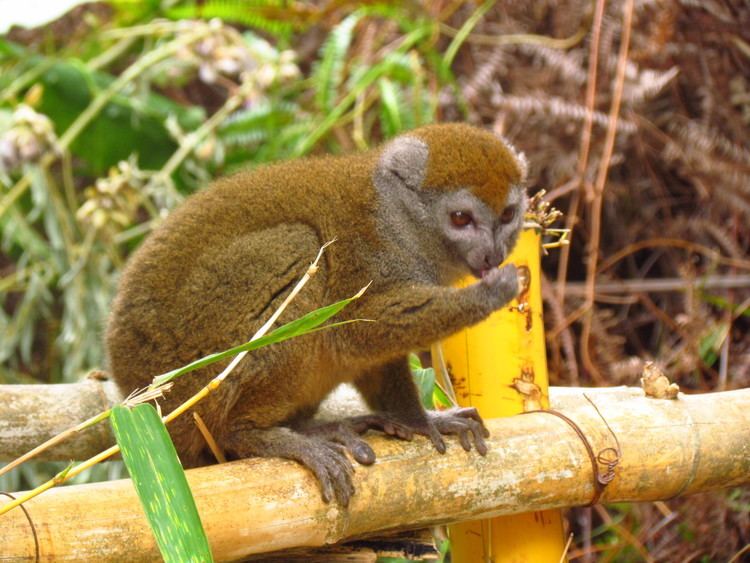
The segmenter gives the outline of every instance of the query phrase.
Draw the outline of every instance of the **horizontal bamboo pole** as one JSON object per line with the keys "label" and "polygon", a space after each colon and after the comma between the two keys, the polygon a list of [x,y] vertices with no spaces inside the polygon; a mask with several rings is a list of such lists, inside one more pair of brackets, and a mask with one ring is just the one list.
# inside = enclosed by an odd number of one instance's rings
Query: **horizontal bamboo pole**
{"label": "horizontal bamboo pole", "polygon": [[[0,385],[0,462],[11,461],[58,434],[108,409],[122,399],[114,383],[95,377],[88,377],[77,383],[67,384],[28,385],[16,384]],[[67,461],[71,459],[88,459],[114,443],[109,424],[98,425],[76,435],[47,451],[40,459],[51,461]]]}
{"label": "horizontal bamboo pole", "polygon": [[[323,503],[312,475],[294,462],[255,458],[187,472],[216,560],[233,560],[252,554],[304,546],[320,546],[384,530],[421,527],[437,523],[586,504],[594,497],[593,469],[582,439],[564,420],[545,412],[486,421],[491,434],[487,457],[465,452],[451,439],[447,453],[440,456],[424,438],[410,443],[379,437],[370,439],[379,459],[372,467],[357,467],[354,478],[357,491],[348,510]],[[556,388],[553,393],[553,406],[575,421],[595,452],[616,445],[612,433],[617,436],[622,453],[615,477],[602,494],[602,501],[646,501],[750,483],[750,389],[693,396],[680,395],[678,400],[646,399],[640,389],[589,390]],[[49,491],[25,504],[36,531],[42,561],[120,560],[137,561],[158,558],[158,553],[129,479],[114,482],[65,487]],[[0,517],[0,560],[34,560],[35,542],[28,520],[20,508]],[[599,410],[581,395],[585,391]]]}

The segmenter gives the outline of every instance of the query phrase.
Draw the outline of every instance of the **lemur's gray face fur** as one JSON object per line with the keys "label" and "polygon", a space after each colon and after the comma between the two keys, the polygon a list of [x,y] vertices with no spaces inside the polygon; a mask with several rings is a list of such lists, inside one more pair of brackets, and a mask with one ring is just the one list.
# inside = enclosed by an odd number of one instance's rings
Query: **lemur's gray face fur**
{"label": "lemur's gray face fur", "polygon": [[445,243],[455,260],[478,278],[483,277],[489,270],[498,266],[505,260],[517,241],[526,208],[526,198],[523,188],[514,186],[509,192],[507,203],[502,212],[498,214],[492,211],[488,206],[467,190],[463,189],[459,191],[438,196],[431,206],[431,215],[439,227]]}
{"label": "lemur's gray face fur", "polygon": [[[373,180],[384,201],[383,214],[388,216],[387,225],[395,229],[418,226],[419,230],[413,234],[419,239],[422,251],[429,253],[434,261],[440,265],[439,277],[448,283],[470,272],[479,279],[506,259],[515,244],[523,224],[527,201],[524,187],[520,184],[509,187],[504,207],[498,213],[473,193],[468,186],[456,186],[453,191],[431,189],[424,183],[429,155],[427,146],[421,139],[405,136],[396,139],[386,146],[376,169]],[[522,156],[518,156],[519,166],[525,172],[525,163]]]}

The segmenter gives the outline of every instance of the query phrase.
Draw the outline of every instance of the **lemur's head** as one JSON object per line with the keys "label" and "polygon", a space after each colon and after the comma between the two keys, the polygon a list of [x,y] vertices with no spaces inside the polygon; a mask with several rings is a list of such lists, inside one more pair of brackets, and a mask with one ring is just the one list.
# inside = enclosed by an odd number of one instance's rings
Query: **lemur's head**
{"label": "lemur's head", "polygon": [[454,278],[467,270],[480,278],[504,260],[515,245],[521,228],[526,207],[525,185],[526,161],[507,141],[485,130],[462,124],[442,124],[427,126],[407,133],[387,143],[381,151],[374,176],[375,187],[383,197],[403,203],[405,211],[416,218],[429,244],[437,243],[446,262],[444,272],[447,277]]}

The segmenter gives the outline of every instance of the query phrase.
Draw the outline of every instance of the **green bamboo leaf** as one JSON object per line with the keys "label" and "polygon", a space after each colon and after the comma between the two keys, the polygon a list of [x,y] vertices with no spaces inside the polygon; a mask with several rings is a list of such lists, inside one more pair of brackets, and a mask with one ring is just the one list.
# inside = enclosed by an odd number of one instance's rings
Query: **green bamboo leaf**
{"label": "green bamboo leaf", "polygon": [[415,380],[419,393],[421,402],[426,409],[442,409],[452,407],[453,403],[445,393],[436,383],[435,373],[434,368],[424,368],[419,357],[413,353],[408,356],[409,367]]}
{"label": "green bamboo leaf", "polygon": [[165,562],[202,562],[213,561],[208,541],[183,469],[161,418],[151,404],[142,404],[132,408],[115,405],[110,418],[114,434],[160,550]]}
{"label": "green bamboo leaf", "polygon": [[409,368],[413,372],[419,369],[422,369],[422,364],[420,358],[414,353],[410,353],[408,357]]}
{"label": "green bamboo leaf", "polygon": [[[242,344],[221,352],[208,355],[182,367],[155,377],[152,386],[160,385],[184,374],[225,359],[230,358],[244,351],[252,351],[268,345],[277,343],[312,332],[322,324],[342,310],[345,306],[361,296],[363,290],[356,295],[310,312],[305,315],[278,328],[263,337]],[[348,321],[336,325],[344,324]]]}
{"label": "green bamboo leaf", "polygon": [[434,390],[436,389],[435,380],[435,373],[433,368],[421,368],[414,371],[413,375],[418,388],[420,399],[423,406],[427,409],[435,409],[434,396]]}
{"label": "green bamboo leaf", "polygon": [[495,4],[497,0],[486,0],[479,8],[478,7],[464,23],[445,51],[445,53],[439,70],[442,77],[446,79],[451,73],[450,69],[454,59],[459,49],[474,28],[491,7]]}
{"label": "green bamboo leaf", "polygon": [[419,357],[415,354],[411,353],[408,358],[409,367],[417,387],[422,405],[427,409],[435,409],[434,396],[434,390],[439,388],[435,384],[435,373],[433,368],[424,368]]}

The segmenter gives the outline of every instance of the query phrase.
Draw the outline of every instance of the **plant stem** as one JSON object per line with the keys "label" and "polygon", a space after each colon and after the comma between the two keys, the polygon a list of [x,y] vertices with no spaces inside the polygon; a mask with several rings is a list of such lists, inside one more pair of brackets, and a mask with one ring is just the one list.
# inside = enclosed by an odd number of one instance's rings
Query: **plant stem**
{"label": "plant stem", "polygon": [[159,184],[169,184],[169,178],[184,160],[206,136],[214,130],[236,109],[241,105],[254,85],[249,79],[231,96],[227,99],[222,107],[217,111],[197,129],[185,136],[180,145],[160,171],[150,179],[146,189],[152,188]]}

